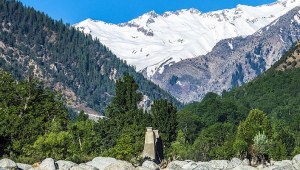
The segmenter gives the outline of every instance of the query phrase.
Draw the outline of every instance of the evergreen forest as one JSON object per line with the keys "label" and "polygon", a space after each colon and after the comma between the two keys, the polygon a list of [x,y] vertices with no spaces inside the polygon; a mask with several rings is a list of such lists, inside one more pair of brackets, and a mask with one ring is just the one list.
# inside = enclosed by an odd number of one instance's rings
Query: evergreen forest
{"label": "evergreen forest", "polygon": [[183,105],[169,94],[150,81],[145,78],[132,67],[127,65],[126,62],[119,59],[107,48],[96,39],[92,39],[91,35],[86,35],[73,27],[65,24],[61,21],[55,21],[43,13],[37,11],[32,8],[23,6],[21,2],[15,1],[0,0],[0,20],[2,21],[0,25],[0,68],[13,74],[16,79],[20,80],[26,77],[33,75],[41,80],[48,86],[62,93],[69,101],[69,105],[74,108],[80,104],[85,104],[99,113],[103,115],[104,110],[110,102],[115,94],[114,91],[116,80],[122,77],[124,73],[128,73],[134,77],[139,86],[139,91],[148,96],[152,100],[161,98],[166,99],[180,107]]}

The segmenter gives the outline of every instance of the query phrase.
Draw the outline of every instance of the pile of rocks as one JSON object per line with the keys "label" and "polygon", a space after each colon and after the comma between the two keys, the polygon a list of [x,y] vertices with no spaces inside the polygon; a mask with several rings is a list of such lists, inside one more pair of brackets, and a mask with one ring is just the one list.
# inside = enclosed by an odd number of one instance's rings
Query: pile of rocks
{"label": "pile of rocks", "polygon": [[237,158],[234,158],[229,161],[227,160],[214,160],[207,162],[182,161],[174,161],[168,164],[168,166],[165,170],[300,170],[300,155],[298,155],[293,158],[293,160],[273,161],[268,165],[260,165],[256,167],[250,166],[249,165],[249,160],[243,160],[243,161]]}
{"label": "pile of rocks", "polygon": [[[160,168],[158,165],[151,161],[147,161],[143,162],[142,166],[134,167],[131,163],[113,158],[105,157],[95,157],[92,161],[84,163],[78,164],[68,161],[60,160],[55,162],[52,158],[48,158],[39,163],[32,165],[17,163],[9,159],[4,158],[0,160],[0,170],[160,170]],[[170,162],[166,168],[161,170],[300,170],[300,154],[295,156],[292,160],[275,161],[271,161],[271,164],[267,166],[259,165],[261,166],[255,167],[249,166],[249,160],[241,160],[237,158],[234,158],[229,161],[227,160],[214,160],[207,162],[181,161],[174,161]]]}
{"label": "pile of rocks", "polygon": [[92,160],[92,161],[85,163],[77,164],[70,161],[68,161],[60,160],[55,162],[53,158],[48,158],[44,160],[40,163],[37,163],[33,165],[22,164],[13,162],[13,161],[8,159],[4,159],[0,160],[0,170],[134,170],[135,168],[133,165],[125,161],[117,160],[113,158],[103,157],[97,157]]}

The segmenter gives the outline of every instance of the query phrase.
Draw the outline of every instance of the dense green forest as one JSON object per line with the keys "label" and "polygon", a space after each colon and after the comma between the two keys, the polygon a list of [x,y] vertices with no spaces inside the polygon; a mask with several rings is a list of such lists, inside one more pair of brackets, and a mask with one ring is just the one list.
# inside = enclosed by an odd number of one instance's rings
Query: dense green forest
{"label": "dense green forest", "polygon": [[128,73],[134,77],[139,86],[139,91],[148,96],[153,100],[162,98],[167,99],[178,106],[182,105],[176,99],[153,83],[144,78],[141,73],[136,73],[133,67],[128,66],[125,61],[119,59],[97,40],[93,40],[90,35],[86,35],[72,27],[64,24],[62,21],[55,21],[43,13],[35,11],[33,8],[25,7],[19,2],[12,0],[0,0],[0,18],[1,22],[0,27],[0,68],[10,72],[19,80],[31,74],[40,79],[47,85],[52,87],[63,86],[60,90],[64,94],[68,91],[70,95],[74,91],[70,105],[85,103],[90,107],[97,111],[102,113],[111,100],[114,95],[115,81],[124,75],[124,73]]}
{"label": "dense green forest", "polygon": [[[17,161],[31,163],[50,157],[57,159],[64,159],[79,162],[87,161],[97,156],[109,156],[137,163],[139,162],[143,147],[145,127],[152,126],[160,128],[161,136],[167,146],[176,138],[176,107],[166,100],[155,100],[152,106],[153,110],[149,112],[145,112],[137,107],[137,103],[141,100],[142,95],[136,90],[139,88],[133,77],[126,75],[121,79],[116,82],[116,95],[106,109],[107,117],[96,122],[88,119],[87,115],[82,112],[77,116],[72,118],[63,104],[62,96],[56,94],[49,89],[44,87],[42,83],[32,78],[21,81],[17,81],[7,72],[0,70],[0,157],[8,157]],[[162,120],[163,117],[172,118]]]}

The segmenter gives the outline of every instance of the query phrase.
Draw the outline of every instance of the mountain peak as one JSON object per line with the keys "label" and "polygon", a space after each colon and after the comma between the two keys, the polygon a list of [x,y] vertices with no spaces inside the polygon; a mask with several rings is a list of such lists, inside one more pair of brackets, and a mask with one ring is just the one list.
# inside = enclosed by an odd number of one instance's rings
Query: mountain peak
{"label": "mountain peak", "polygon": [[197,10],[199,9],[194,8],[190,8],[188,9],[184,9],[175,11],[178,13],[186,13],[187,12],[193,14],[201,14],[201,11]]}
{"label": "mountain peak", "polygon": [[295,7],[300,5],[300,0],[281,0],[274,3],[253,7],[254,6],[240,5],[232,9],[227,9],[204,13],[194,8],[175,11],[169,11],[162,14],[158,14],[153,10],[141,16],[126,23],[115,25],[108,25],[99,21],[89,24],[77,24],[76,27],[80,27],[88,33],[97,38],[115,53],[118,57],[127,61],[130,65],[134,65],[138,71],[147,70],[146,75],[150,78],[157,72],[163,72],[164,67],[188,58],[194,58],[198,56],[207,54],[220,40],[242,36],[244,37],[252,34],[269,24]]}
{"label": "mountain peak", "polygon": [[151,11],[150,11],[146,13],[139,17],[140,18],[146,17],[149,18],[157,18],[159,14],[158,14],[153,10]]}

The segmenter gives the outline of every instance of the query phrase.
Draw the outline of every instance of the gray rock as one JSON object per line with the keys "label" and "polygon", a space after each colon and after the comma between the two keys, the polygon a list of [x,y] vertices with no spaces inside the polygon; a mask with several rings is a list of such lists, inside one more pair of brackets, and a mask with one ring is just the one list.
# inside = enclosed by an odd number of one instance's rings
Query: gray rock
{"label": "gray rock", "polygon": [[251,166],[247,165],[240,165],[236,167],[231,170],[256,170],[258,169]]}
{"label": "gray rock", "polygon": [[261,170],[259,169],[263,169],[267,166],[265,165],[261,165],[263,164],[259,165],[255,168]]}
{"label": "gray rock", "polygon": [[147,159],[144,163],[143,161],[142,167],[148,168],[150,170],[159,170],[160,169],[158,165],[155,163],[151,161],[147,161]]}
{"label": "gray rock", "polygon": [[138,166],[140,167],[136,167],[135,170],[152,170],[146,167],[144,167]]}
{"label": "gray rock", "polygon": [[118,161],[116,162],[111,164],[104,169],[105,170],[135,170],[134,166],[130,163],[125,161]]}
{"label": "gray rock", "polygon": [[58,166],[58,169],[61,170],[68,170],[74,166],[77,165],[77,164],[70,161],[68,161],[60,160],[56,162]]}
{"label": "gray rock", "polygon": [[197,162],[197,163],[192,161],[186,162],[188,161],[174,161],[170,163],[169,164],[167,168],[167,170],[214,170],[214,169],[209,162]]}
{"label": "gray rock", "polygon": [[243,162],[244,165],[250,165],[250,160],[248,159],[244,159]]}
{"label": "gray rock", "polygon": [[227,160],[212,160],[209,162],[211,166],[215,169],[226,169],[228,167],[229,163],[229,161]]}
{"label": "gray rock", "polygon": [[181,170],[185,164],[189,163],[188,162],[182,161],[173,161],[169,163],[167,167],[168,170]]}
{"label": "gray rock", "polygon": [[0,168],[8,170],[13,170],[17,169],[17,164],[13,161],[9,159],[5,158],[3,159],[1,159],[0,162]]}
{"label": "gray rock", "polygon": [[289,160],[286,160],[282,161],[276,161],[272,163],[272,166],[269,166],[265,167],[259,169],[263,170],[294,170],[294,168],[291,161]]}
{"label": "gray rock", "polygon": [[275,166],[269,166],[259,170],[296,170],[290,165],[288,166],[281,166],[283,167]]}
{"label": "gray rock", "polygon": [[300,170],[300,154],[297,155],[293,157],[295,158],[292,159],[292,163],[295,168],[295,169]]}
{"label": "gray rock", "polygon": [[199,162],[198,164],[197,162],[197,167],[196,167],[193,169],[190,170],[215,170],[211,165],[209,162]]}
{"label": "gray rock", "polygon": [[86,170],[84,169],[78,165],[75,165],[77,166],[73,166],[73,167],[69,169],[72,170]]}
{"label": "gray rock", "polygon": [[243,161],[242,161],[238,158],[232,158],[227,167],[229,169],[231,169],[237,167],[242,164],[243,165],[244,164]]}
{"label": "gray rock", "polygon": [[281,161],[276,161],[272,164],[275,165],[289,164],[292,164],[292,161],[290,160],[283,160]]}
{"label": "gray rock", "polygon": [[115,162],[119,161],[114,158],[106,157],[98,157],[94,158],[92,161],[85,163],[88,165],[98,168],[99,170],[103,170],[108,166],[113,163],[117,163]]}
{"label": "gray rock", "polygon": [[197,163],[193,162],[188,162],[188,163],[182,166],[182,170],[183,169],[185,170],[194,169],[198,166]]}
{"label": "gray rock", "polygon": [[44,170],[54,170],[58,169],[56,168],[54,160],[51,158],[46,158],[46,159],[42,161],[39,167],[39,169]]}
{"label": "gray rock", "polygon": [[22,170],[28,170],[32,168],[32,166],[27,164],[17,163],[16,163],[18,168]]}
{"label": "gray rock", "polygon": [[98,170],[98,169],[90,165],[84,164],[78,164],[80,165],[76,165],[69,169],[72,170]]}

